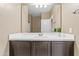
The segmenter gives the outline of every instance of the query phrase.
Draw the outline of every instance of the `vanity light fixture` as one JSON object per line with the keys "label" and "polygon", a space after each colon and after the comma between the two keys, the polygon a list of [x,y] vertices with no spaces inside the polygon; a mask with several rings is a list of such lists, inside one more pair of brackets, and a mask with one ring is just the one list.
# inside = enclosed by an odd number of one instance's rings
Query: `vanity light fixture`
{"label": "vanity light fixture", "polygon": [[41,9],[43,6],[42,4],[39,5]]}
{"label": "vanity light fixture", "polygon": [[31,4],[33,5],[37,8],[45,8],[49,5],[51,4],[43,3],[33,3],[35,4]]}
{"label": "vanity light fixture", "polygon": [[36,8],[46,8],[48,6],[46,5],[41,4],[39,5],[35,5]]}
{"label": "vanity light fixture", "polygon": [[48,5],[44,5],[44,8],[48,7],[46,6]]}

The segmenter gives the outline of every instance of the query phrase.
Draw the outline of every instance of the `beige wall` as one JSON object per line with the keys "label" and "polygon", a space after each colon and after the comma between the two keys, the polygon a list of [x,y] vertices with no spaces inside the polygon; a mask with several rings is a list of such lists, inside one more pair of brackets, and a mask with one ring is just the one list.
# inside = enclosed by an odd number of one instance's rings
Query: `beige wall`
{"label": "beige wall", "polygon": [[61,5],[59,4],[55,4],[52,9],[51,12],[51,17],[53,18],[54,26],[55,27],[61,27],[61,12],[60,14],[61,10]]}
{"label": "beige wall", "polygon": [[76,37],[75,42],[76,40],[75,45],[75,55],[78,55],[79,57],[79,14],[73,14],[73,11],[77,9],[79,9],[79,4],[62,4],[62,32],[70,33],[69,32],[69,28],[72,28],[72,33],[75,34]]}
{"label": "beige wall", "polygon": [[41,19],[49,19],[51,15],[50,11],[46,12],[42,12],[41,15]]}
{"label": "beige wall", "polygon": [[31,31],[34,32],[41,32],[41,17],[39,16],[32,16],[31,25]]}
{"label": "beige wall", "polygon": [[9,55],[9,51],[8,38],[8,34],[22,31],[19,29],[21,29],[20,24],[21,26],[20,16],[21,18],[20,10],[21,12],[20,6],[21,8],[20,4],[0,4],[0,55]]}

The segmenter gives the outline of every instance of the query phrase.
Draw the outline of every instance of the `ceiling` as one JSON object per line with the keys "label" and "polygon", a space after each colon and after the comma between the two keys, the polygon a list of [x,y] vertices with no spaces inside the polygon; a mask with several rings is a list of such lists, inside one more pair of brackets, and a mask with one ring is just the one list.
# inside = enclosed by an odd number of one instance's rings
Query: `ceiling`
{"label": "ceiling", "polygon": [[35,4],[31,3],[29,5],[28,3],[28,8],[29,14],[31,14],[33,16],[38,16],[43,12],[45,12],[50,11],[54,4],[47,4],[47,7],[45,8],[41,7],[43,8],[38,7],[37,9],[35,6]]}

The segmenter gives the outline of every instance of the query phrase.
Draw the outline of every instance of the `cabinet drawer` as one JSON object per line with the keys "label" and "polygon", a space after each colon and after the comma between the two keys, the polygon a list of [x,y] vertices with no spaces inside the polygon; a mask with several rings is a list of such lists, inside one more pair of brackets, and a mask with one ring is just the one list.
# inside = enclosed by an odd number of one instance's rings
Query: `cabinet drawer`
{"label": "cabinet drawer", "polygon": [[36,42],[32,42],[32,55],[37,56],[46,56],[50,55],[50,42],[44,42],[46,41],[42,42],[44,41],[38,42],[40,41],[34,41]]}
{"label": "cabinet drawer", "polygon": [[11,40],[9,46],[10,44],[10,55],[19,56],[30,56],[30,42],[22,41],[12,41],[11,43]]}
{"label": "cabinet drawer", "polygon": [[60,42],[52,42],[52,55],[55,56],[73,56],[74,54],[74,42],[62,41],[63,42],[58,41]]}

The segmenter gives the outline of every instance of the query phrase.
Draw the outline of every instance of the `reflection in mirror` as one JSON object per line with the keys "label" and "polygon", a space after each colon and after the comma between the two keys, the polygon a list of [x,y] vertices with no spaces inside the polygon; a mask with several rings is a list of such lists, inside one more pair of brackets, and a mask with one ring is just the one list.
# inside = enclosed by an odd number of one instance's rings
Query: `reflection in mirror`
{"label": "reflection in mirror", "polygon": [[[37,3],[39,4],[35,3],[28,3],[28,4],[23,4],[22,7],[22,9],[24,5],[25,7],[27,5],[28,7],[28,27],[27,25],[28,29],[29,27],[28,32],[54,32],[54,28],[60,28],[60,22],[61,24],[60,19],[61,19],[60,14],[60,10],[61,12],[60,5],[62,4],[50,3],[46,4],[48,3]],[[24,13],[24,10],[23,11]]]}

